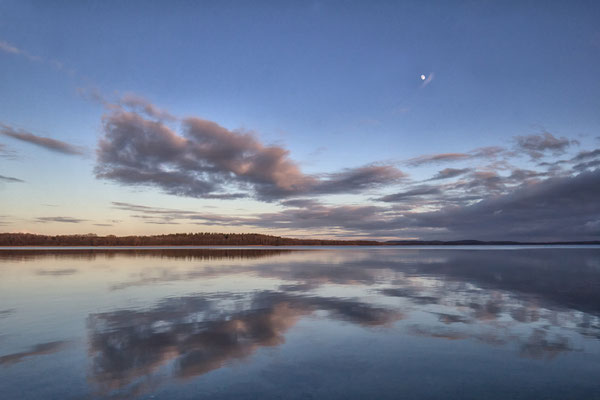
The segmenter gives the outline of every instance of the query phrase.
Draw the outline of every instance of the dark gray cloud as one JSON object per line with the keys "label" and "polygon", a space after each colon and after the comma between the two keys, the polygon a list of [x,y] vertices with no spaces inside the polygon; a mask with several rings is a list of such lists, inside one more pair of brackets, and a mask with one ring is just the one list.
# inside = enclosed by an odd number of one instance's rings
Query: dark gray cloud
{"label": "dark gray cloud", "polygon": [[400,202],[408,200],[412,200],[413,198],[418,197],[429,195],[434,195],[441,194],[442,192],[441,188],[437,186],[427,185],[421,185],[414,188],[401,192],[389,195],[384,196],[378,199],[379,201],[388,202]]}
{"label": "dark gray cloud", "polygon": [[471,171],[471,169],[469,168],[458,169],[452,168],[445,168],[437,173],[435,176],[430,179],[431,180],[437,180],[448,179],[463,175]]}
{"label": "dark gray cloud", "polygon": [[17,130],[4,124],[0,124],[0,134],[44,148],[51,151],[69,155],[84,155],[84,150],[77,146],[58,140],[46,137],[39,136],[23,130]]}
{"label": "dark gray cloud", "polygon": [[550,178],[534,184],[524,184],[506,194],[488,197],[477,203],[466,207],[450,207],[427,213],[415,213],[406,216],[413,226],[446,229],[446,237],[469,237],[489,239],[532,240],[597,240],[600,236],[600,169],[573,176]]}
{"label": "dark gray cloud", "polygon": [[564,154],[571,145],[578,144],[579,142],[575,140],[571,140],[565,137],[558,138],[547,132],[542,132],[544,133],[522,136],[516,136],[515,139],[518,150],[522,151],[529,155],[533,159],[538,159],[549,153],[555,155],[559,155]]}
{"label": "dark gray cloud", "polygon": [[22,180],[17,178],[0,175],[0,182],[19,183],[23,183],[26,182]]}
{"label": "dark gray cloud", "polygon": [[578,171],[581,171],[595,169],[599,167],[600,167],[600,159],[596,160],[595,160],[584,162],[579,163],[574,165],[573,168],[574,169]]}
{"label": "dark gray cloud", "polygon": [[87,221],[86,219],[80,219],[71,217],[59,216],[55,216],[53,217],[39,217],[35,219],[36,222],[43,223],[53,222],[70,223],[79,223]]}
{"label": "dark gray cloud", "polygon": [[599,149],[595,149],[590,151],[582,151],[578,153],[575,157],[573,157],[571,161],[579,162],[597,158],[600,158],[600,147]]}
{"label": "dark gray cloud", "polygon": [[[348,237],[357,236],[391,236],[449,240],[464,239],[541,241],[546,240],[598,240],[600,236],[600,169],[573,176],[557,176],[548,178],[541,173],[528,170],[513,170],[511,175],[502,177],[494,172],[486,171],[474,172],[461,181],[447,185],[422,185],[390,196],[386,200],[393,203],[405,202],[407,207],[364,205],[330,205],[321,203],[313,199],[294,199],[280,202],[286,209],[277,212],[252,214],[244,216],[228,216],[191,211],[162,209],[115,202],[115,207],[132,212],[134,217],[160,222],[173,222],[207,224],[226,226],[243,226],[267,229],[288,229],[301,230],[325,231],[332,236]],[[420,212],[412,211],[416,206],[432,208],[436,211]]]}
{"label": "dark gray cloud", "polygon": [[170,194],[193,197],[210,198],[228,198],[251,197],[269,201],[294,196],[359,192],[377,186],[396,182],[404,177],[403,173],[393,166],[385,165],[368,165],[318,177],[302,173],[297,163],[289,157],[289,151],[282,147],[263,145],[252,132],[231,131],[213,122],[197,118],[188,118],[181,121],[182,134],[179,134],[168,125],[159,120],[146,119],[137,113],[120,109],[112,112],[104,118],[104,133],[97,150],[98,162],[95,170],[97,177],[112,180],[122,184],[152,186],[157,187]]}

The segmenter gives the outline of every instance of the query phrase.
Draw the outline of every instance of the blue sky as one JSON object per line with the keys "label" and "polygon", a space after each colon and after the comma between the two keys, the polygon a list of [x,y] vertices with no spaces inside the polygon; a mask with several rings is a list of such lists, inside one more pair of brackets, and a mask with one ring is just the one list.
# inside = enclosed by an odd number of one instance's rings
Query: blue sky
{"label": "blue sky", "polygon": [[[597,238],[600,234],[600,212],[591,205],[599,193],[586,189],[600,182],[595,150],[600,146],[600,80],[596,78],[600,67],[600,6],[595,2],[495,2],[489,1],[407,2],[57,2],[1,1],[0,8],[0,156],[1,231],[142,234],[190,231],[257,231],[293,236],[406,238]],[[149,153],[149,143],[135,139],[134,115],[167,128],[175,141],[197,135],[174,153]],[[556,199],[564,189],[579,182],[580,193],[547,208],[550,215],[560,206],[560,222],[531,212],[533,223],[516,226],[515,202],[524,197],[534,206],[536,193]],[[193,131],[189,118],[211,121],[224,128],[217,147],[230,146],[246,133],[255,141],[221,154],[222,160],[195,150],[217,131]],[[100,147],[100,142],[117,138],[128,142],[138,164],[124,164],[119,146]],[[192,192],[173,185],[183,175],[194,185],[200,182],[216,184],[215,191]],[[75,154],[40,145],[39,137],[53,139],[76,149]],[[421,156],[447,153],[471,155],[418,163],[407,161]],[[174,118],[165,120],[143,112],[142,103],[167,111]],[[267,168],[262,161],[271,148],[284,153]],[[500,214],[509,231],[493,231]],[[575,216],[565,210],[565,205],[587,210]],[[117,135],[108,125],[129,122]],[[463,226],[464,212],[473,217],[473,226]],[[291,191],[283,181],[303,181]],[[557,234],[554,226],[563,226],[567,218],[569,229]],[[444,169],[449,177],[429,180]],[[147,127],[145,140],[158,133]],[[237,193],[234,199],[223,199],[223,193]]]}

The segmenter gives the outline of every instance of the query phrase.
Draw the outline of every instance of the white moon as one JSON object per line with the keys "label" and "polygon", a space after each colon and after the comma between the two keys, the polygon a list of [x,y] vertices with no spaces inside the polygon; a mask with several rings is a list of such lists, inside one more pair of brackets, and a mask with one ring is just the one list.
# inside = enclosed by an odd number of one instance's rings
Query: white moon
{"label": "white moon", "polygon": [[423,75],[420,75],[421,80],[425,80],[426,78],[426,76],[422,74]]}

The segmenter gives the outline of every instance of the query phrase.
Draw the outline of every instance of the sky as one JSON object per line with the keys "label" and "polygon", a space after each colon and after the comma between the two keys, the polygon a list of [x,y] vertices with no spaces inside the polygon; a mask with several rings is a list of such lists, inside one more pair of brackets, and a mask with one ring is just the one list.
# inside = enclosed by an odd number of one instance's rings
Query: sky
{"label": "sky", "polygon": [[395,239],[572,240],[600,240],[600,3],[593,1],[302,1],[142,1],[0,1],[0,231],[51,234],[145,235],[184,232],[254,232],[294,237]]}

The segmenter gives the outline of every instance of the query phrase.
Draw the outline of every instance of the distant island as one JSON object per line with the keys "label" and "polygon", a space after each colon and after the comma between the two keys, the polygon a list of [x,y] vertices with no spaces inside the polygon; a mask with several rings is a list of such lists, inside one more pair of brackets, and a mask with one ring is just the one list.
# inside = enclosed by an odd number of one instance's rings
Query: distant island
{"label": "distant island", "polygon": [[362,240],[339,240],[305,239],[290,238],[253,233],[243,234],[209,233],[184,233],[160,235],[138,236],[117,236],[113,235],[101,236],[93,234],[77,235],[43,235],[24,233],[0,233],[0,246],[246,246],[384,246],[397,245],[404,246],[426,245],[437,246],[478,245],[570,245],[574,244],[593,245],[600,245],[600,241],[589,241],[532,242],[498,241],[461,240],[451,241],[397,240],[388,241]]}

